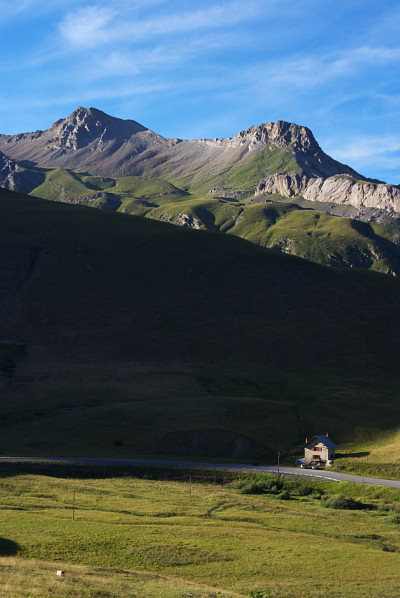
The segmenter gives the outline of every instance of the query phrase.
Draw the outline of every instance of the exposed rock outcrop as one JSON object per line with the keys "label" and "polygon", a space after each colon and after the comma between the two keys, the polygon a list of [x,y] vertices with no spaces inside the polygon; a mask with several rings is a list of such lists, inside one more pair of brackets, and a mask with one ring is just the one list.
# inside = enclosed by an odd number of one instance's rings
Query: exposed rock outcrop
{"label": "exposed rock outcrop", "polygon": [[16,190],[15,177],[15,173],[19,170],[16,162],[8,158],[4,153],[0,152],[0,186],[12,190]]}
{"label": "exposed rock outcrop", "polygon": [[9,158],[0,151],[0,187],[22,193],[29,193],[43,182],[44,178],[44,174],[37,170],[33,170],[27,171],[23,168],[15,161]]}
{"label": "exposed rock outcrop", "polygon": [[382,183],[374,183],[367,181],[360,181],[348,176],[336,175],[328,178],[316,177],[308,177],[304,175],[290,174],[277,174],[272,176],[267,176],[256,188],[255,195],[266,194],[279,194],[285,197],[291,197],[299,195],[310,201],[318,201],[336,204],[348,204],[358,207],[365,207],[383,209],[390,212],[400,212],[400,188]]}

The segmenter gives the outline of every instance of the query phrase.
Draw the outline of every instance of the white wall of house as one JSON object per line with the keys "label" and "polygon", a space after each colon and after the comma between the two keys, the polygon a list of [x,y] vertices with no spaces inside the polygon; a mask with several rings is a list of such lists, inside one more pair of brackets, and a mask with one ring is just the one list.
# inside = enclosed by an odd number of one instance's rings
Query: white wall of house
{"label": "white wall of house", "polygon": [[305,450],[305,463],[309,464],[312,462],[316,462],[320,461],[326,463],[334,459],[335,457],[335,450],[331,448],[326,447],[323,443],[318,441],[318,439],[313,439]]}

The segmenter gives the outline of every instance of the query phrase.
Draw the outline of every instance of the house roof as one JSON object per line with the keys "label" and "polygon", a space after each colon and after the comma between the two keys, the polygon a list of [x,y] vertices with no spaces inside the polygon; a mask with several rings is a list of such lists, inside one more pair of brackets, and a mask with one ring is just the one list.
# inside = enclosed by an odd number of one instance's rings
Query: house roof
{"label": "house roof", "polygon": [[310,444],[313,439],[316,439],[323,444],[328,448],[337,448],[337,446],[330,438],[325,435],[315,435],[303,446],[306,446]]}

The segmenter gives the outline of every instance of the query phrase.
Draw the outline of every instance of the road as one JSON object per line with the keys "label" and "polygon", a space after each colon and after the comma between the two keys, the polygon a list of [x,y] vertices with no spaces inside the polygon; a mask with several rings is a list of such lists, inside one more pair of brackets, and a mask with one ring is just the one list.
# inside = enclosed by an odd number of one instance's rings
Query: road
{"label": "road", "polygon": [[[148,466],[163,467],[175,467],[191,469],[198,469],[234,471],[252,473],[256,473],[277,474],[277,466],[268,466],[262,465],[258,466],[241,464],[230,464],[201,462],[134,459],[94,458],[86,458],[82,457],[72,458],[50,458],[28,457],[0,457],[0,463],[21,462],[28,462],[41,464],[50,463],[62,463],[76,465],[98,466],[105,467],[144,467]],[[368,484],[378,486],[386,486],[400,488],[400,481],[366,477],[327,471],[323,470],[311,470],[292,467],[280,466],[280,473],[284,475],[295,475],[318,479]]]}

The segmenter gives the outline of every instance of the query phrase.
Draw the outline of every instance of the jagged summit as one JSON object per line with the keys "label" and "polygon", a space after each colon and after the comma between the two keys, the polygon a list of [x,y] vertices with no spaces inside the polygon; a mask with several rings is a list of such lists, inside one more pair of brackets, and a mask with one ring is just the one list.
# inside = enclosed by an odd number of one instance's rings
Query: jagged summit
{"label": "jagged summit", "polygon": [[42,166],[57,166],[75,168],[84,168],[100,174],[126,174],[124,168],[127,155],[132,155],[140,153],[148,147],[162,142],[163,138],[134,120],[125,120],[111,116],[93,107],[87,108],[80,106],[64,119],[58,119],[48,130],[14,135],[0,135],[0,149],[4,151],[6,155],[15,159],[26,160]]}
{"label": "jagged summit", "polygon": [[295,151],[314,154],[322,151],[309,128],[284,121],[280,121],[264,123],[258,126],[253,126],[246,130],[239,133],[233,138],[243,142],[248,140],[255,145],[265,145],[269,143],[281,148],[289,146]]}
{"label": "jagged summit", "polygon": [[70,148],[76,150],[84,147],[96,140],[101,144],[108,140],[127,140],[133,135],[139,132],[147,131],[148,129],[135,121],[131,120],[125,120],[109,116],[105,113],[95,108],[89,108],[79,107],[65,119],[61,119],[54,123],[49,130],[50,135],[47,143],[53,143],[55,147],[66,148]]}
{"label": "jagged summit", "polygon": [[86,108],[81,106],[76,109],[65,119],[60,119],[53,124],[51,128],[68,125],[82,126],[88,129],[92,129],[100,127],[106,127],[119,132],[125,136],[129,133],[148,130],[148,129],[136,121],[129,119],[123,119],[111,116],[104,112],[94,107]]}

